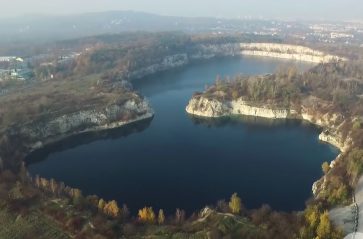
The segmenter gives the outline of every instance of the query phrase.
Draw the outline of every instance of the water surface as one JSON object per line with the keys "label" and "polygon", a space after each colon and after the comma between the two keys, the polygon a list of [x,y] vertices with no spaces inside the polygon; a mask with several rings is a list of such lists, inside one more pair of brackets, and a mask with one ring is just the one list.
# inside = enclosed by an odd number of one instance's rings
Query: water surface
{"label": "water surface", "polygon": [[[223,76],[241,74],[263,74],[273,72],[280,64],[290,64],[286,61],[258,58],[227,58],[217,59],[162,73],[139,80],[134,83],[135,88],[148,98],[156,113],[153,119],[135,124],[125,128],[101,133],[77,136],[40,150],[29,156],[31,174],[63,181],[68,185],[79,188],[86,194],[96,194],[108,200],[115,199],[121,204],[126,203],[134,213],[143,206],[152,206],[156,209],[162,208],[170,213],[179,208],[192,212],[223,198],[228,199],[233,192],[237,192],[245,205],[249,208],[256,208],[265,203],[271,205],[274,209],[287,211],[304,209],[304,202],[310,197],[312,183],[321,176],[321,162],[332,160],[338,153],[336,149],[318,141],[319,130],[313,126],[299,121],[269,120],[240,117],[216,120],[202,120],[188,116],[185,111],[185,107],[194,92],[204,90],[205,86],[213,83],[217,75]],[[304,69],[310,65],[299,65]]]}

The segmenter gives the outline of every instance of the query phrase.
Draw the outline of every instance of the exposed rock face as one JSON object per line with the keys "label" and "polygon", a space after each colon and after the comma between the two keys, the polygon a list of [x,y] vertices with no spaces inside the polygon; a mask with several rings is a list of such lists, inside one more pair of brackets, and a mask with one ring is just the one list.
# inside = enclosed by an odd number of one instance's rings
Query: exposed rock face
{"label": "exposed rock face", "polygon": [[242,55],[260,56],[294,60],[301,61],[316,63],[324,63],[329,62],[333,60],[347,60],[343,58],[324,53],[320,51],[314,50],[310,48],[302,46],[284,44],[264,43],[240,43],[241,51]]}
{"label": "exposed rock face", "polygon": [[265,118],[280,119],[293,118],[296,112],[289,109],[274,109],[266,107],[261,107],[253,106],[247,102],[240,99],[236,100],[223,102],[216,100],[212,99],[208,99],[204,97],[193,97],[186,108],[186,111],[190,114],[206,117],[218,117],[232,115],[241,115],[261,117]]}
{"label": "exposed rock face", "polygon": [[197,46],[197,49],[189,54],[189,58],[192,60],[210,59],[215,57],[226,56],[236,56],[241,55],[241,49],[239,44],[237,43],[228,43],[226,44],[202,44]]}
{"label": "exposed rock face", "polygon": [[330,144],[338,148],[343,152],[345,152],[349,146],[349,144],[348,144],[342,140],[341,136],[335,133],[328,130],[324,130],[319,136],[319,140]]}
{"label": "exposed rock face", "polygon": [[342,153],[348,150],[352,143],[352,141],[349,136],[344,139],[339,131],[344,122],[344,117],[339,114],[331,114],[325,113],[323,114],[316,110],[312,110],[313,106],[309,105],[304,105],[303,102],[301,113],[301,119],[305,120],[321,127],[324,129],[319,136],[319,140],[330,144],[338,148]]}
{"label": "exposed rock face", "polygon": [[215,99],[210,99],[200,95],[192,97],[185,110],[190,114],[205,117],[218,117],[234,115],[242,115],[260,117],[274,119],[294,119],[292,118],[302,119],[322,127],[326,129],[318,136],[320,140],[331,144],[338,148],[343,152],[349,148],[351,142],[348,136],[347,140],[343,140],[337,129],[341,126],[335,122],[342,122],[338,119],[341,117],[335,114],[332,116],[328,114],[321,114],[318,112],[312,112],[304,106],[300,107],[302,108],[299,113],[296,110],[287,108],[279,108],[272,106],[257,106],[249,102],[244,101],[241,99],[229,101],[222,101]]}
{"label": "exposed rock face", "polygon": [[[305,47],[280,44],[256,43],[228,43],[224,44],[201,44],[172,55],[168,55],[158,59],[150,60],[151,64],[141,67],[129,72],[123,72],[120,79],[126,79],[131,80],[140,78],[163,71],[187,65],[191,61],[207,59],[222,56],[251,55],[255,55],[284,58],[314,62],[319,62],[338,58]],[[84,110],[46,120],[42,120],[23,126],[17,131],[31,139],[36,147],[41,147],[44,142],[77,133],[93,130],[105,129],[118,127],[131,122],[145,118],[152,117],[153,113],[148,104],[144,100],[139,103],[131,100],[121,106],[116,104],[108,106],[101,110]],[[193,99],[187,108],[187,111],[192,114],[208,117],[216,117],[234,114],[238,114],[270,118],[284,118],[295,117],[296,112],[289,109],[275,109],[263,106],[254,106],[246,102],[239,100],[228,102],[222,102],[200,98],[199,100]],[[132,114],[136,117],[125,120],[121,117]],[[321,136],[322,140],[331,138]]]}
{"label": "exposed rock face", "polygon": [[334,60],[346,60],[343,58],[323,53],[323,52],[314,50],[310,48],[296,45],[292,45],[271,43],[226,43],[224,44],[201,44],[194,46],[176,54],[164,56],[160,59],[151,59],[151,63],[149,65],[140,67],[133,71],[123,73],[122,76],[126,79],[130,80],[143,78],[143,77],[163,71],[187,65],[192,61],[204,60],[217,57],[232,56],[239,56],[243,55],[267,57],[286,59],[315,63],[328,62]]}
{"label": "exposed rock face", "polygon": [[180,53],[182,54],[177,54],[169,56],[165,56],[161,61],[162,62],[156,62],[153,64],[148,66],[142,67],[137,70],[130,72],[127,73],[125,77],[132,80],[135,79],[139,79],[152,74],[170,69],[171,69],[183,66],[188,64],[189,62],[189,58],[187,54],[188,53]]}
{"label": "exposed rock face", "polygon": [[84,110],[55,117],[51,117],[46,120],[41,120],[24,125],[20,127],[18,133],[21,135],[25,135],[30,143],[30,147],[34,149],[42,147],[44,144],[55,141],[68,136],[85,132],[116,128],[133,122],[152,117],[154,113],[145,99],[142,100],[138,99],[133,99],[127,101],[121,105],[116,104],[107,106],[101,109]]}
{"label": "exposed rock face", "polygon": [[[256,106],[240,99],[231,101],[222,101],[215,99],[209,99],[201,95],[193,96],[185,110],[190,114],[205,117],[219,117],[233,115],[243,115],[275,119],[286,119],[295,118],[305,120],[324,128],[323,132],[319,135],[319,139],[324,142],[326,142],[340,149],[341,152],[345,152],[351,147],[352,141],[349,136],[344,138],[344,141],[339,129],[343,125],[344,121],[343,117],[337,114],[320,113],[318,110],[312,110],[314,104],[324,104],[317,99],[308,99],[301,105],[301,109],[297,110],[285,108],[286,109],[278,109],[272,106]],[[324,191],[325,187],[325,177],[313,184],[312,189],[315,196]],[[334,167],[335,162],[341,157],[339,156],[331,163],[331,167]]]}

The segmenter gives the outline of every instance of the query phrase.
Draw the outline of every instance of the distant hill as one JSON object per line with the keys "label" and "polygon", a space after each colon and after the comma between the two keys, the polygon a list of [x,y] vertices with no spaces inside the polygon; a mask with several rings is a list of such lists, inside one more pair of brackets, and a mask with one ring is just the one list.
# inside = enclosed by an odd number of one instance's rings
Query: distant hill
{"label": "distant hill", "polygon": [[43,41],[68,39],[108,33],[118,33],[128,31],[164,31],[209,32],[214,31],[218,32],[233,31],[252,31],[260,26],[266,26],[270,22],[256,20],[252,21],[232,20],[212,18],[193,18],[179,17],[163,16],[146,13],[129,11],[114,11],[112,12],[89,13],[85,14],[62,16],[28,16],[4,19],[0,20],[0,42],[5,43],[10,42]]}

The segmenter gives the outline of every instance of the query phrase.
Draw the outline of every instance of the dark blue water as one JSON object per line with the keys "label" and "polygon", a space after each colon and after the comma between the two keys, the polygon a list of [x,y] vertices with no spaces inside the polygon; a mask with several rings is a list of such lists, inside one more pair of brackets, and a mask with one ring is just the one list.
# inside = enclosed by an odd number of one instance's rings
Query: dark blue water
{"label": "dark blue water", "polygon": [[[162,208],[171,213],[177,208],[185,209],[189,213],[210,204],[214,204],[219,199],[228,199],[232,193],[237,192],[247,208],[256,208],[266,203],[278,210],[301,210],[304,206],[304,202],[310,197],[312,183],[321,176],[321,162],[333,160],[339,151],[318,141],[319,130],[311,125],[298,121],[278,121],[239,117],[216,120],[204,120],[191,117],[186,114],[185,107],[194,92],[203,90],[207,84],[213,83],[217,75],[258,74],[273,72],[280,64],[289,64],[285,61],[251,58],[218,59],[155,75],[135,82],[135,88],[148,97],[156,113],[152,120],[141,122],[118,130],[78,136],[45,148],[30,155],[29,169],[32,174],[63,181],[68,185],[79,188],[86,194],[96,194],[108,200],[117,199],[120,204],[126,203],[134,212],[144,206],[152,206],[156,209]],[[300,65],[303,69],[309,65]]]}

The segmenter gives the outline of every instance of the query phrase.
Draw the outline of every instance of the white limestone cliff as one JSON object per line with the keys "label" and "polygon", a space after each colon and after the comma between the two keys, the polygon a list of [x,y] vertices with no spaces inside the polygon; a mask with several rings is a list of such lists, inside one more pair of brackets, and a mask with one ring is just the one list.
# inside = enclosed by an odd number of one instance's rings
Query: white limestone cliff
{"label": "white limestone cliff", "polygon": [[283,44],[271,43],[241,43],[240,46],[242,55],[256,56],[269,57],[294,60],[315,63],[324,63],[329,62],[335,60],[346,60],[345,58],[324,53],[324,52],[312,49],[307,47],[296,45]]}
{"label": "white limestone cliff", "polygon": [[301,119],[309,122],[324,128],[324,131],[319,135],[319,139],[324,142],[331,144],[336,147],[342,152],[344,152],[350,147],[351,143],[350,137],[346,137],[344,140],[338,130],[342,123],[339,118],[341,117],[336,114],[332,115],[309,111],[305,106],[300,107],[303,108],[297,112],[296,110],[287,108],[279,108],[275,106],[267,105],[259,105],[239,99],[230,101],[221,101],[216,99],[212,99],[199,95],[198,95],[191,98],[186,108],[187,113],[197,116],[213,118],[235,115],[241,115],[259,117],[273,119]]}
{"label": "white limestone cliff", "polygon": [[30,144],[29,146],[32,150],[43,147],[46,144],[74,135],[86,132],[117,128],[131,123],[153,117],[154,113],[147,100],[138,98],[140,99],[131,99],[121,104],[110,105],[100,109],[83,110],[54,117],[50,117],[46,119],[33,122],[23,125],[16,130],[17,134],[24,135],[27,137]]}
{"label": "white limestone cliff", "polygon": [[291,111],[288,109],[274,109],[262,106],[261,107],[255,106],[241,99],[231,101],[227,101],[223,102],[216,100],[212,99],[208,99],[204,97],[193,97],[186,108],[186,110],[189,114],[206,117],[219,117],[233,115],[241,115],[261,117],[266,118],[277,119],[281,119],[292,118],[296,113],[295,111]]}

